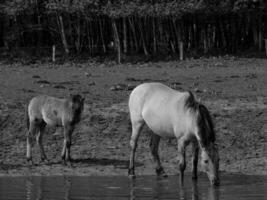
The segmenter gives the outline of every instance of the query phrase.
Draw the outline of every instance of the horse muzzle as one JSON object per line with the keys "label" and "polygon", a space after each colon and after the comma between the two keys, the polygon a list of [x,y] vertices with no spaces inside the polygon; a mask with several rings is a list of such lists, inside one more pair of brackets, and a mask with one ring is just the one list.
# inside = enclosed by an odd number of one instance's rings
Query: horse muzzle
{"label": "horse muzzle", "polygon": [[220,181],[219,178],[214,178],[210,179],[210,181],[211,185],[218,186],[220,185]]}

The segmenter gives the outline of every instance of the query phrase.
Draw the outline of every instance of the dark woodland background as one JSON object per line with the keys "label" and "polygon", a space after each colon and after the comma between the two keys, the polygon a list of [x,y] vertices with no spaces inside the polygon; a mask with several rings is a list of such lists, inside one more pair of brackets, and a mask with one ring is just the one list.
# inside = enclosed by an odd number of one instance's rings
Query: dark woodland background
{"label": "dark woodland background", "polygon": [[53,44],[56,48],[57,56],[85,55],[89,57],[100,55],[116,55],[119,61],[125,56],[132,56],[136,55],[150,57],[161,55],[169,55],[178,56],[182,51],[187,56],[192,57],[206,55],[234,54],[242,52],[253,52],[259,55],[265,55],[265,38],[267,38],[267,1],[260,0],[136,0],[0,0],[0,54],[2,58],[6,57],[45,56],[51,55]]}

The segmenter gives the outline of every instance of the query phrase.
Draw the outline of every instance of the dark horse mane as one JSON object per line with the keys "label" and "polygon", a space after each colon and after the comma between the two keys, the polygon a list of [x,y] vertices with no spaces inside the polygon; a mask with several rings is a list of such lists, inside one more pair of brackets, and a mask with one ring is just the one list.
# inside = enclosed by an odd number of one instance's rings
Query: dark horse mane
{"label": "dark horse mane", "polygon": [[201,103],[197,102],[193,94],[189,90],[189,96],[186,100],[185,103],[185,107],[191,109],[197,113],[197,123],[199,131],[199,134],[198,132],[201,141],[200,141],[203,146],[206,147],[211,143],[214,143],[215,141],[215,136],[214,125],[210,113],[206,107],[206,106]]}
{"label": "dark horse mane", "polygon": [[71,95],[70,99],[73,104],[73,109],[72,107],[74,114],[72,122],[72,126],[73,125],[79,122],[81,118],[81,114],[83,109],[83,102],[84,100],[81,95],[77,94],[78,95]]}

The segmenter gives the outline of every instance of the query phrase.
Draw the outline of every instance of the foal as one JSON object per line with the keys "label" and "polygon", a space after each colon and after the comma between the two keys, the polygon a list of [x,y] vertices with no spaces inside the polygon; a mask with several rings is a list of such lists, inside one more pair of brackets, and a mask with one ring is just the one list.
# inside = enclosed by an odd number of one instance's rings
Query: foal
{"label": "foal", "polygon": [[134,169],[134,163],[135,153],[137,146],[137,141],[143,126],[145,124],[155,133],[151,135],[150,147],[152,155],[157,166],[156,169],[156,173],[162,176],[166,176],[158,155],[158,148],[161,137],[175,137],[178,142],[178,149],[179,167],[181,178],[183,181],[184,171],[186,167],[185,152],[186,147],[191,141],[193,148],[193,159],[192,178],[197,179],[197,169],[199,146],[201,150],[202,166],[212,184],[217,185],[219,184],[219,176],[218,172],[219,166],[219,159],[218,150],[215,141],[215,135],[212,120],[208,110],[204,105],[196,101],[192,93],[190,92],[179,92],[168,87],[160,83],[144,83],[135,88],[130,95],[129,102],[129,108],[132,127],[132,133],[130,143],[131,149],[129,171],[129,176],[135,176]]}
{"label": "foal", "polygon": [[47,161],[47,157],[46,157],[42,143],[42,137],[45,130],[46,125],[53,126],[63,126],[64,130],[64,140],[62,153],[61,155],[64,162],[70,162],[70,158],[71,136],[75,126],[80,120],[83,109],[84,103],[84,99],[79,95],[72,95],[67,99],[61,99],[49,96],[42,95],[33,98],[30,102],[28,106],[27,119],[27,125],[28,129],[27,136],[27,160],[32,162],[31,149],[34,143],[34,136],[40,149],[41,157],[41,161]]}

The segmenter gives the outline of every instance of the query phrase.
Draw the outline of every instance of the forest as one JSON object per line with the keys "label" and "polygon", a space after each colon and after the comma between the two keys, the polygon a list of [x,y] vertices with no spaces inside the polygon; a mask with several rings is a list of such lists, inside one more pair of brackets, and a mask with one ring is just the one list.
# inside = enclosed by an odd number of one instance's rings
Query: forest
{"label": "forest", "polygon": [[253,51],[264,53],[267,34],[267,1],[261,0],[146,0],[0,0],[0,54],[17,51],[31,52],[35,54],[46,54],[50,55],[53,49],[65,55],[71,55],[84,54],[89,56],[115,54],[119,63],[124,55],[141,55],[145,56],[158,55],[176,55],[181,59],[188,55],[192,56],[197,55],[232,54],[242,51]]}

